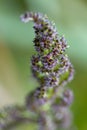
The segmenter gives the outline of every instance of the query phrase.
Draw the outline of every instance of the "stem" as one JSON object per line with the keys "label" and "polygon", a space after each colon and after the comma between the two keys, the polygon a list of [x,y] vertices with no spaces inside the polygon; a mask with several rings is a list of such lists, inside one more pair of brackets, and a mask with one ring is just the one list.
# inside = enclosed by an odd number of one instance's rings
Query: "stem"
{"label": "stem", "polygon": [[40,116],[39,129],[40,130],[55,130],[55,128],[56,130],[55,125],[50,114],[45,112],[42,112]]}
{"label": "stem", "polygon": [[17,117],[17,119],[15,119],[12,123],[8,124],[4,124],[1,128],[3,130],[8,130],[13,128],[17,126],[18,125],[22,124],[23,122],[23,124],[26,123],[37,123],[39,121],[29,118]]}
{"label": "stem", "polygon": [[33,118],[29,118],[27,113],[27,117],[26,115],[27,111],[29,114],[29,110],[28,112],[25,106],[11,106],[13,107],[8,107],[4,108],[4,110],[0,112],[0,128],[3,130],[9,130],[9,129],[22,123],[32,123],[30,122],[35,123],[37,123],[37,120],[32,117]]}

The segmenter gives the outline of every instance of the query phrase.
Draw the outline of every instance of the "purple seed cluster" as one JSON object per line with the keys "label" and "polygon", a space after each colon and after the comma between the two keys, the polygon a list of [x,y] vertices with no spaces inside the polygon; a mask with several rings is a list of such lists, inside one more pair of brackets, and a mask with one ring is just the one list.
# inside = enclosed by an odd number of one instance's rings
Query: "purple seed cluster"
{"label": "purple seed cluster", "polygon": [[[27,100],[27,105],[28,105],[31,99],[33,99],[34,103],[34,104],[40,100],[48,101],[47,98],[46,91],[50,88],[55,89],[66,84],[73,79],[74,70],[72,65],[68,57],[65,53],[65,51],[69,46],[68,47],[67,42],[64,37],[65,36],[60,37],[57,31],[54,23],[49,21],[48,17],[45,15],[38,13],[36,13],[28,12],[21,16],[21,20],[24,22],[32,21],[34,22],[34,26],[33,27],[35,31],[35,37],[33,41],[35,49],[37,53],[31,57],[31,66],[32,72],[35,78],[39,81],[40,87],[35,89],[32,94],[28,95]],[[64,99],[67,100],[67,98]],[[30,98],[31,96],[32,98]]]}
{"label": "purple seed cluster", "polygon": [[[38,94],[39,96],[42,92],[41,89],[43,88],[44,89],[44,87],[48,89],[49,88],[57,87],[64,83],[68,83],[66,82],[69,81],[73,79],[73,71],[74,73],[73,67],[69,60],[67,55],[65,53],[66,48],[68,48],[67,42],[66,41],[64,37],[59,37],[59,35],[54,24],[48,20],[47,16],[45,16],[39,13],[28,13],[28,12],[21,16],[21,18],[23,22],[27,22],[31,20],[33,20],[34,23],[35,37],[33,41],[35,48],[35,49],[37,52],[37,54],[33,55],[31,61],[32,65],[32,69],[33,75],[40,81],[38,82],[42,85],[39,86],[43,87],[40,89],[39,90]],[[67,75],[64,80],[63,78],[61,82],[61,77],[66,73],[68,73],[68,77]],[[44,97],[44,90],[42,96],[43,95]],[[35,95],[37,95],[36,93]],[[37,94],[37,91],[36,92]]]}

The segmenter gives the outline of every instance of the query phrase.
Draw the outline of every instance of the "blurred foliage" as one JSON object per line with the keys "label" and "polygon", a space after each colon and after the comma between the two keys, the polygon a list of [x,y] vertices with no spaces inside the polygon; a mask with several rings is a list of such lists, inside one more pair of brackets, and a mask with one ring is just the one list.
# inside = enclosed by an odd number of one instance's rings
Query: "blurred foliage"
{"label": "blurred foliage", "polygon": [[[26,25],[20,22],[20,15],[26,11],[42,12],[43,13],[48,15],[50,19],[54,21],[55,22],[58,29],[60,35],[64,34],[67,40],[70,47],[68,50],[69,56],[71,60],[74,65],[76,71],[75,75],[75,79],[69,85],[73,90],[75,95],[75,99],[72,108],[74,114],[75,124],[79,130],[86,130],[87,128],[87,105],[86,101],[87,97],[87,64],[87,0],[50,0],[17,0],[0,0],[0,106],[13,103],[22,103],[26,94],[37,86],[35,86],[39,84],[32,78],[32,76],[30,68],[30,58],[31,56],[34,52],[32,41],[34,37],[34,33],[32,27],[32,23]],[[35,129],[32,127],[28,126],[24,127],[24,128],[20,126],[17,130],[28,129]]]}

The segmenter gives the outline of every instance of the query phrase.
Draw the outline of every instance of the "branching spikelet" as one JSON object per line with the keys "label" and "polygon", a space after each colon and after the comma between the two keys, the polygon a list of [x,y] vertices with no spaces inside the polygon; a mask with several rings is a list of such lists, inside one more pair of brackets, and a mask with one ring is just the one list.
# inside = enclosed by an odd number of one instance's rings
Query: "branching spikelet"
{"label": "branching spikelet", "polygon": [[[50,88],[54,91],[55,89],[60,87],[61,86],[66,84],[73,79],[73,74],[74,72],[73,67],[69,60],[67,55],[65,53],[66,48],[68,48],[68,46],[66,41],[64,37],[60,37],[58,33],[54,24],[55,23],[50,22],[47,17],[46,15],[43,15],[39,13],[30,13],[28,12],[21,16],[21,20],[26,23],[26,22],[31,21],[35,22],[34,23],[35,37],[33,41],[35,48],[37,52],[37,54],[33,56],[31,60],[32,64],[31,66],[33,74],[38,80],[40,84],[39,90],[38,87],[31,95],[34,101],[34,105],[36,106],[35,104],[35,100],[38,102],[39,99],[40,101],[43,100],[47,101],[47,98],[49,94],[47,92]],[[31,103],[29,103],[30,96],[28,96],[27,99],[27,105]],[[52,98],[52,97],[54,94],[50,97]],[[38,100],[36,99],[38,98]]]}

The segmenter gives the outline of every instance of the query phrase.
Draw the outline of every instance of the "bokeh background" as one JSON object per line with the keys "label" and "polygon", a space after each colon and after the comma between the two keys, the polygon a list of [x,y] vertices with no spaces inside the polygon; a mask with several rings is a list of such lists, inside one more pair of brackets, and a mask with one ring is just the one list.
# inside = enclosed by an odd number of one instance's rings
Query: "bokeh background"
{"label": "bokeh background", "polygon": [[[34,52],[35,51],[33,46],[32,41],[34,37],[34,32],[32,28],[32,23],[27,24],[23,24],[20,20],[20,15],[26,11],[42,12],[43,13],[48,15],[50,19],[51,20],[55,21],[58,31],[60,35],[65,35],[66,38],[70,47],[67,52],[74,66],[75,70],[75,77],[73,81],[69,84],[69,86],[74,92],[74,102],[71,108],[73,112],[74,116],[74,122],[76,126],[78,129],[76,130],[87,130],[87,0],[0,0],[0,108],[8,104],[8,105],[11,104],[16,103],[20,104],[24,102],[25,95],[30,91],[34,89],[38,85],[35,79],[32,78],[32,76],[30,68],[30,60],[31,56]],[[18,128],[14,130],[30,130],[34,130],[34,126],[33,128],[30,124],[28,126],[24,125],[17,127]]]}

